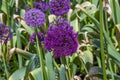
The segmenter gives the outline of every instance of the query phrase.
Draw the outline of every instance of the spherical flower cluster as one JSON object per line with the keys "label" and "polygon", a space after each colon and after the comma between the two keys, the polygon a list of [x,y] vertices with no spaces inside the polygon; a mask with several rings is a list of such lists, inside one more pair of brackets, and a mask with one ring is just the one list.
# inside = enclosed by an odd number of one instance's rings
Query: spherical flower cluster
{"label": "spherical flower cluster", "polygon": [[38,9],[32,8],[34,9],[31,9],[25,13],[24,19],[27,25],[30,26],[35,27],[42,26],[45,22],[46,21],[45,14],[41,11]]}
{"label": "spherical flower cluster", "polygon": [[9,41],[12,37],[12,33],[10,31],[10,27],[9,27],[4,24],[0,24],[0,43]]}
{"label": "spherical flower cluster", "polygon": [[[36,41],[36,33],[34,33],[30,35],[30,39],[29,39],[31,43],[35,43]],[[37,36],[38,35],[39,42],[40,42],[44,41],[44,37],[43,33],[39,32],[38,32]]]}
{"label": "spherical flower cluster", "polygon": [[56,14],[54,15],[60,16],[65,14],[69,11],[70,7],[70,0],[50,0],[49,6],[50,4],[51,13]]}
{"label": "spherical flower cluster", "polygon": [[41,1],[43,2],[34,2],[34,7],[41,10],[41,11],[45,12],[49,9],[49,5],[45,2]]}
{"label": "spherical flower cluster", "polygon": [[64,23],[64,25],[60,24],[56,26],[53,25],[53,27],[48,29],[50,30],[47,32],[47,36],[46,36],[44,41],[45,45],[45,48],[49,51],[53,50],[54,51],[54,55],[55,57],[66,56],[70,55],[75,52],[76,52],[78,45],[78,41],[77,40],[78,34],[73,32],[73,28],[68,24],[66,22],[66,26]]}

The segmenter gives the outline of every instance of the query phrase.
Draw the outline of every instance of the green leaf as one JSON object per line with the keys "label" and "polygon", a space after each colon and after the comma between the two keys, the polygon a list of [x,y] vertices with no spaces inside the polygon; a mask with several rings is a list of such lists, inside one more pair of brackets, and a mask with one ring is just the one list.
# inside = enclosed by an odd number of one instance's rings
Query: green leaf
{"label": "green leaf", "polygon": [[71,68],[72,66],[71,70],[73,71],[71,71],[73,76],[74,75],[75,75],[77,71],[77,65],[73,63],[72,64]]}
{"label": "green leaf", "polygon": [[102,72],[103,74],[102,68],[100,68],[96,66],[97,67],[91,67],[91,69],[89,71],[89,76],[93,77],[94,76],[102,78],[102,74],[103,76]]}
{"label": "green leaf", "polygon": [[[119,14],[120,13],[120,6],[119,6],[119,3],[117,3],[118,0],[117,1],[115,1],[115,8],[114,9],[113,0],[110,0],[110,6],[112,10],[112,18],[113,18],[114,23],[116,23],[115,18],[117,18],[116,20],[117,20],[117,24],[120,24],[120,15]],[[115,8],[116,8],[116,12],[115,12]],[[117,13],[115,14],[115,13]],[[116,16],[115,16],[116,15]]]}
{"label": "green leaf", "polygon": [[[92,67],[90,68],[92,69],[90,69],[88,74],[90,75],[87,77],[92,77],[90,78],[96,77],[99,79],[97,80],[102,79],[103,79],[103,73],[102,68],[100,68],[96,66]],[[111,77],[111,75],[110,77],[107,73],[107,79],[110,79]]]}
{"label": "green leaf", "polygon": [[0,80],[3,80],[1,76],[0,75]]}
{"label": "green leaf", "polygon": [[[87,77],[97,77],[102,79],[103,77],[102,78],[103,74],[102,68],[100,68],[96,66],[93,67],[91,67],[91,69],[89,71],[89,76]],[[111,79],[112,78],[111,75],[112,73],[108,70],[106,70],[107,75],[107,79]],[[113,74],[115,78],[115,80],[119,80],[120,78],[120,76],[116,74]]]}
{"label": "green leaf", "polygon": [[[120,39],[120,24],[116,24],[118,25],[115,25],[116,33],[116,38],[119,43]],[[119,46],[119,45],[118,44],[118,46]]]}
{"label": "green leaf", "polygon": [[60,72],[59,71],[59,76],[60,80],[66,80],[66,72],[65,74],[66,70],[65,72],[65,66],[63,65],[61,65]]}
{"label": "green leaf", "polygon": [[33,54],[24,50],[17,48],[13,48],[9,51],[9,55],[8,59],[10,59],[15,52],[18,54],[19,54],[26,59],[30,59],[36,55],[37,54]]}
{"label": "green leaf", "polygon": [[88,51],[84,51],[85,62],[88,63],[94,64],[93,63],[93,53],[92,55],[91,51],[87,50]]}
{"label": "green leaf", "polygon": [[96,31],[97,33],[97,30],[94,24],[85,24],[87,25],[83,26],[81,30],[83,32],[87,32],[85,31],[90,32],[95,32]]}
{"label": "green leaf", "polygon": [[101,40],[97,39],[94,38],[90,40],[90,44],[91,44],[95,47],[99,49],[100,49],[100,41]]}
{"label": "green leaf", "polygon": [[[119,62],[120,65],[120,53],[115,50],[115,48],[114,48],[108,44],[108,53],[111,57]],[[117,62],[117,64],[118,64],[118,63]]]}
{"label": "green leaf", "polygon": [[[72,66],[73,67],[75,68],[75,64],[77,66],[79,66],[79,70],[77,68],[76,73],[78,71],[80,71],[78,70],[83,71],[84,67],[83,69],[82,60],[83,56],[81,59],[80,56],[72,56],[72,62],[71,60]],[[76,70],[71,70],[74,72]]]}
{"label": "green leaf", "polygon": [[28,26],[27,25],[24,21],[21,21],[21,23],[26,30],[26,32],[27,30],[29,34],[31,34],[35,31],[34,30],[32,27]]}
{"label": "green leaf", "polygon": [[55,80],[55,73],[53,65],[52,57],[51,53],[47,53],[45,56],[47,69],[48,71],[48,76],[49,80]]}
{"label": "green leaf", "polygon": [[2,0],[2,4],[1,9],[3,12],[7,14],[6,7],[5,0]]}
{"label": "green leaf", "polygon": [[24,17],[25,11],[26,10],[22,9],[20,11],[20,16]]}
{"label": "green leaf", "polygon": [[[118,75],[114,73],[113,74],[115,78],[115,80],[120,80],[120,75]],[[106,71],[108,76],[111,76],[112,73],[108,70]]]}
{"label": "green leaf", "polygon": [[39,62],[40,64],[39,60],[39,56],[38,55],[34,55],[30,60],[28,65],[27,66],[26,72],[25,75],[25,79],[27,79],[28,73],[33,70],[37,67],[41,66],[40,65]]}
{"label": "green leaf", "polygon": [[15,0],[10,0],[9,5],[9,6],[13,7],[15,2]]}
{"label": "green leaf", "polygon": [[97,7],[99,0],[92,0],[92,3],[96,5]]}
{"label": "green leaf", "polygon": [[16,80],[23,79],[25,75],[26,67],[24,67],[22,68],[17,70],[10,76],[8,80]]}
{"label": "green leaf", "polygon": [[78,19],[76,17],[75,20],[71,21],[71,26],[73,26],[74,31],[77,32],[79,31],[78,24]]}
{"label": "green leaf", "polygon": [[42,72],[41,68],[38,68],[29,73],[29,78],[30,76],[31,80],[43,80],[42,73]]}
{"label": "green leaf", "polygon": [[17,46],[16,45],[17,40],[17,36],[15,35],[13,35],[13,47]]}

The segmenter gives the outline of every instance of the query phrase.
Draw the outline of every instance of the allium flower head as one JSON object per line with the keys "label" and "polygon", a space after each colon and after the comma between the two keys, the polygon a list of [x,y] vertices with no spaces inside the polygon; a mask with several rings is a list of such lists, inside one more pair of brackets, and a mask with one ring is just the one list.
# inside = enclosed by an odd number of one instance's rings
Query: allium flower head
{"label": "allium flower head", "polygon": [[45,38],[44,42],[45,44],[45,48],[49,51],[53,50],[54,51],[54,55],[55,57],[66,56],[70,55],[75,52],[76,52],[78,45],[78,41],[77,40],[78,34],[73,32],[73,28],[69,25],[71,24],[66,23],[63,25],[64,24],[59,24],[56,26],[52,25],[54,26],[52,27],[48,30],[47,35]]}
{"label": "allium flower head", "polygon": [[12,38],[12,33],[10,31],[10,27],[9,27],[4,24],[0,24],[0,43],[5,42],[6,42]]}
{"label": "allium flower head", "polygon": [[41,1],[43,2],[34,2],[34,7],[41,10],[41,11],[45,12],[49,9],[49,5],[45,2]]}
{"label": "allium flower head", "polygon": [[53,22],[49,24],[49,28],[56,26],[63,25],[61,26],[65,26],[69,24],[68,20],[64,18],[60,17],[54,21]]}
{"label": "allium flower head", "polygon": [[45,14],[41,11],[38,9],[32,8],[34,9],[31,9],[25,13],[24,19],[27,25],[30,26],[35,27],[42,26],[45,22],[46,21]]}
{"label": "allium flower head", "polygon": [[49,2],[50,8],[52,13],[58,16],[64,15],[65,14],[69,11],[70,7],[70,0],[50,0],[50,4]]}
{"label": "allium flower head", "polygon": [[[30,39],[29,39],[31,43],[35,43],[36,41],[36,33],[32,33],[34,34],[30,35]],[[44,37],[43,33],[39,32],[38,32],[37,36],[38,35],[39,42],[40,42],[44,41]]]}

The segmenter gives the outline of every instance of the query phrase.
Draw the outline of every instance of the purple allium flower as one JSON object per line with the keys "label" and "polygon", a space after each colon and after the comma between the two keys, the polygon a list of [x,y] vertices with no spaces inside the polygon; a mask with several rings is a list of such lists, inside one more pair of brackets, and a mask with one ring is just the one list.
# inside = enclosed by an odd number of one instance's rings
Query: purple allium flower
{"label": "purple allium flower", "polygon": [[9,27],[4,24],[0,24],[0,43],[5,42],[5,43],[11,39],[12,37],[12,33],[10,31],[10,27]]}
{"label": "purple allium flower", "polygon": [[78,34],[73,32],[73,28],[69,25],[71,24],[65,23],[63,21],[64,25],[62,24],[58,24],[57,26],[53,25],[53,28],[51,25],[51,29],[50,27],[47,33],[47,37],[46,35],[44,42],[45,44],[45,48],[49,51],[53,50],[54,51],[54,55],[55,57],[66,56],[70,55],[75,52],[76,52],[78,45],[78,41],[77,40]]}
{"label": "purple allium flower", "polygon": [[50,8],[52,13],[58,16],[60,16],[67,13],[69,11],[70,7],[70,0],[50,0],[50,4],[49,2]]}
{"label": "purple allium flower", "polygon": [[49,5],[45,2],[34,2],[34,7],[41,10],[41,11],[45,12],[49,9]]}
{"label": "purple allium flower", "polygon": [[45,22],[46,21],[45,14],[41,11],[38,9],[32,8],[34,9],[31,9],[25,13],[24,19],[27,25],[30,26],[35,27],[42,26]]}
{"label": "purple allium flower", "polygon": [[[34,34],[30,35],[30,39],[29,39],[31,43],[35,43],[36,41],[36,33],[32,33]],[[44,37],[43,33],[39,32],[38,33],[38,38],[40,41],[38,42],[40,42],[44,41]]]}
{"label": "purple allium flower", "polygon": [[49,28],[51,28],[51,27],[60,25],[65,26],[69,24],[68,20],[64,18],[60,17],[54,21],[53,22],[49,24]]}

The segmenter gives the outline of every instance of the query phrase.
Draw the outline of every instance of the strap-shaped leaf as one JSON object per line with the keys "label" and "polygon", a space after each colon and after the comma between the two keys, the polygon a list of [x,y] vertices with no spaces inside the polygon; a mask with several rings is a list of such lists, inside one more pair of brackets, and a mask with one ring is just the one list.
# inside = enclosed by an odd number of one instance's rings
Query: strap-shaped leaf
{"label": "strap-shaped leaf", "polygon": [[17,70],[10,76],[8,80],[19,80],[23,79],[25,75],[26,67],[24,67],[22,68]]}
{"label": "strap-shaped leaf", "polygon": [[60,72],[59,71],[59,76],[60,80],[66,80],[66,72],[65,74],[66,70],[65,72],[65,66],[63,65],[61,65]]}
{"label": "strap-shaped leaf", "polygon": [[47,53],[45,56],[47,69],[48,70],[47,73],[48,71],[48,76],[49,80],[55,80],[55,73],[53,65],[52,57],[51,53]]}
{"label": "strap-shaped leaf", "polygon": [[[112,46],[108,45],[108,54],[114,59],[119,62],[120,65],[120,53],[115,50]],[[116,64],[118,64],[117,62]]]}
{"label": "strap-shaped leaf", "polygon": [[29,73],[29,78],[32,80],[43,80],[42,73],[42,72],[41,68],[38,68]]}
{"label": "strap-shaped leaf", "polygon": [[35,68],[40,66],[39,62],[40,64],[39,60],[39,56],[38,55],[34,55],[30,60],[28,65],[27,66],[26,72],[25,75],[25,80],[28,78],[28,73],[35,69]]}

